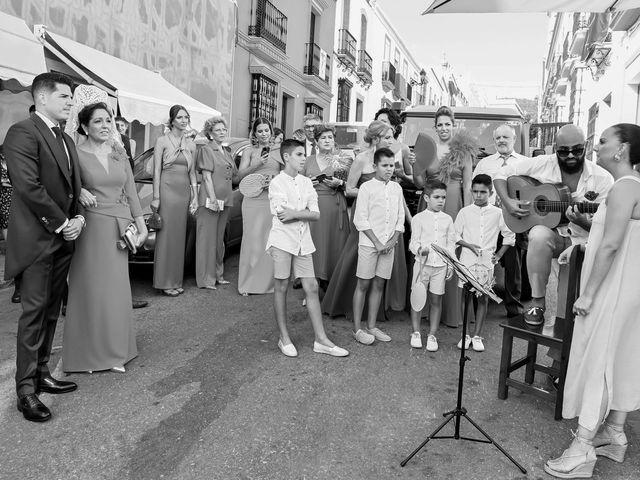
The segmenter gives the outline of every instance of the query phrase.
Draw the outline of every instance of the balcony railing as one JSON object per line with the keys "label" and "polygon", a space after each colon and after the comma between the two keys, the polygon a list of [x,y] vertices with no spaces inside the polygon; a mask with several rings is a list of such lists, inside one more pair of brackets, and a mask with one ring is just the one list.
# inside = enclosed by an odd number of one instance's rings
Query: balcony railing
{"label": "balcony railing", "polygon": [[328,83],[330,76],[330,56],[325,53],[316,43],[307,43],[305,48],[306,54],[305,65],[304,63],[303,73],[309,75],[315,75],[324,81]]}
{"label": "balcony railing", "polygon": [[390,61],[385,61],[382,65],[382,85],[384,90],[387,91],[393,90],[395,88],[396,70],[394,65]]}
{"label": "balcony railing", "polygon": [[406,92],[407,85],[406,81],[403,76],[397,72],[395,82],[395,88],[394,93],[398,99],[407,99],[407,90]]}
{"label": "balcony railing", "polygon": [[258,0],[257,4],[255,25],[249,26],[249,35],[264,38],[280,50],[286,53],[287,29],[287,17],[270,2],[267,0]]}
{"label": "balcony railing", "polygon": [[357,73],[360,78],[367,84],[371,84],[373,80],[372,71],[372,57],[364,50],[358,50],[358,58]]}
{"label": "balcony railing", "polygon": [[339,38],[337,52],[338,58],[349,67],[354,68],[356,67],[356,40],[352,34],[346,29],[339,29]]}
{"label": "balcony railing", "polygon": [[406,84],[406,96],[407,100],[411,101],[412,97],[412,86],[410,82]]}

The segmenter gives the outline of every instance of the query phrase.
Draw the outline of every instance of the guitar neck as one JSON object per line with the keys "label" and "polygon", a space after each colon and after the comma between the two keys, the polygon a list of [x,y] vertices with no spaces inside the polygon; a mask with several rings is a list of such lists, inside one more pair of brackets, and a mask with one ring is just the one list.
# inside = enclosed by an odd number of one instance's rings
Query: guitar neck
{"label": "guitar neck", "polygon": [[538,208],[545,211],[552,212],[558,212],[563,213],[570,207],[577,206],[579,211],[582,213],[595,213],[599,207],[599,203],[587,202],[575,202],[561,201],[543,200],[539,200],[537,203]]}

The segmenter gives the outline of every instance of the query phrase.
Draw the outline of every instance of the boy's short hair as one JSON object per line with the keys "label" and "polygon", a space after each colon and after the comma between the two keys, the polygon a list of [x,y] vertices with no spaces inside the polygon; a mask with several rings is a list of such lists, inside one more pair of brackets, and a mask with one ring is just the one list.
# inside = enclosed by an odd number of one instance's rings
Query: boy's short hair
{"label": "boy's short hair", "polygon": [[298,140],[294,139],[285,139],[280,146],[280,154],[283,161],[285,160],[284,157],[285,154],[291,154],[295,149],[300,147],[304,149],[306,144]]}
{"label": "boy's short hair", "polygon": [[423,190],[423,195],[426,195],[428,197],[436,190],[447,190],[447,185],[443,182],[439,180],[432,180],[428,182],[427,182]]}
{"label": "boy's short hair", "polygon": [[489,175],[485,174],[477,174],[472,180],[472,186],[475,184],[480,184],[485,186],[490,190],[492,190],[493,183],[492,179]]}
{"label": "boy's short hair", "polygon": [[384,147],[379,149],[375,151],[373,161],[376,166],[383,157],[388,158],[394,158],[395,154],[388,148]]}

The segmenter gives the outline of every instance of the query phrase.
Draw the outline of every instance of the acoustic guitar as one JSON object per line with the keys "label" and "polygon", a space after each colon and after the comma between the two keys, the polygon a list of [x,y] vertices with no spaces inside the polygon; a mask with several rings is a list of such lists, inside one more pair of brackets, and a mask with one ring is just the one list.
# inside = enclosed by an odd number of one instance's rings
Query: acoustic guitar
{"label": "acoustic guitar", "polygon": [[510,198],[524,202],[529,205],[530,214],[521,218],[511,215],[502,204],[502,208],[505,222],[514,233],[521,233],[527,231],[535,225],[544,225],[551,229],[563,224],[569,223],[565,213],[569,206],[578,206],[579,211],[583,213],[595,213],[600,204],[592,202],[572,202],[570,189],[562,184],[556,184],[542,183],[531,177],[515,175],[507,178],[507,184],[508,194]]}

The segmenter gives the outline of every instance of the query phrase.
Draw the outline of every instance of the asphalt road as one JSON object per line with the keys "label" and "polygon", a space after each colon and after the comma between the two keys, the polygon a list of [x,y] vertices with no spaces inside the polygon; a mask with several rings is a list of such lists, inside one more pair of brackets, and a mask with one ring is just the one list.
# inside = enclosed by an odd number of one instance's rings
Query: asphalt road
{"label": "asphalt road", "polygon": [[[335,358],[312,353],[312,330],[301,305],[302,291],[290,291],[289,301],[291,334],[300,354],[297,359],[286,358],[279,352],[271,296],[239,297],[235,289],[238,258],[236,253],[229,258],[226,277],[233,283],[214,291],[196,289],[193,277],[187,277],[185,294],[177,298],[161,296],[151,289],[151,268],[137,268],[132,272],[134,296],[149,299],[150,307],[135,311],[139,357],[127,365],[127,374],[103,373],[72,375],[66,378],[78,382],[78,391],[58,396],[43,394],[41,398],[53,410],[54,419],[44,424],[27,423],[16,409],[14,392],[15,334],[19,306],[9,303],[10,288],[0,292],[0,479],[348,479],[526,479],[548,478],[542,469],[545,459],[560,454],[569,442],[576,421],[554,422],[552,404],[512,389],[508,401],[496,399],[500,347],[502,308],[492,307],[486,329],[485,353],[469,352],[463,401],[471,416],[529,471],[524,476],[493,445],[451,440],[433,440],[403,468],[398,464],[441,422],[443,412],[455,407],[458,364],[458,331],[444,327],[439,334],[440,351],[412,350],[409,345],[410,324],[407,315],[399,312],[381,327],[393,337],[392,343],[363,346],[352,341],[350,324],[342,318],[325,320],[331,339],[352,352],[348,358]],[[631,444],[624,465],[603,458],[597,462],[594,479],[639,479],[640,471],[638,449],[639,415],[634,413],[627,432]],[[52,365],[60,377],[61,323],[58,328]],[[462,420],[462,435],[480,437],[470,424]]]}

